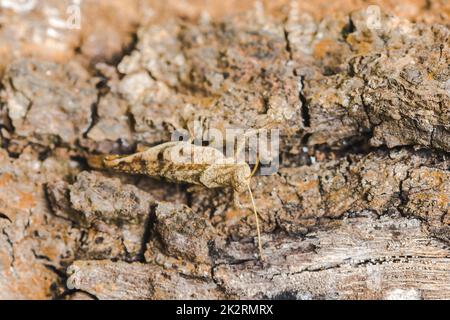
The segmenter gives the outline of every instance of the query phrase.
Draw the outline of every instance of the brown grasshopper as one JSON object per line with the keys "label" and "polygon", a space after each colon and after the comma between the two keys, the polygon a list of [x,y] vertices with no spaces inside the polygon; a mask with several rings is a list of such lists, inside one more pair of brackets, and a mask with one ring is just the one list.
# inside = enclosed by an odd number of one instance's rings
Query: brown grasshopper
{"label": "brown grasshopper", "polygon": [[146,175],[155,178],[163,178],[168,181],[176,183],[185,183],[202,186],[208,188],[220,188],[231,187],[234,191],[235,204],[239,203],[238,194],[249,190],[256,222],[258,241],[259,257],[263,260],[259,219],[250,185],[250,180],[256,171],[257,164],[252,172],[248,164],[244,161],[237,161],[233,158],[228,158],[220,151],[212,147],[198,146],[189,142],[176,141],[164,143],[130,155],[88,156],[88,163],[91,167],[99,169],[109,169],[120,172]]}

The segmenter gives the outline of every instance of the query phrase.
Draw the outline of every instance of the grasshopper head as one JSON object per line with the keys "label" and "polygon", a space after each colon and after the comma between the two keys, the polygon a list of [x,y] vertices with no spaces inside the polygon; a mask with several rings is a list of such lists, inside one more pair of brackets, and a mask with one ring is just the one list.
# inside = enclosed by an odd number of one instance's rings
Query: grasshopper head
{"label": "grasshopper head", "polygon": [[233,187],[236,192],[241,193],[246,191],[250,182],[251,176],[251,170],[248,164],[244,163],[238,163],[240,164],[236,164],[236,166],[233,172]]}

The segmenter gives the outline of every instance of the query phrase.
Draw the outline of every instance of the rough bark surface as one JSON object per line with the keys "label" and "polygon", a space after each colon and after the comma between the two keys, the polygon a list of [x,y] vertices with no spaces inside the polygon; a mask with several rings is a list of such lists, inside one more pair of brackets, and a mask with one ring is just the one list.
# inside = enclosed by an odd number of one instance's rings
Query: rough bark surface
{"label": "rough bark surface", "polygon": [[[83,1],[82,19],[95,21],[76,30],[59,30],[58,37],[47,31],[71,1],[38,1],[35,9],[19,14],[11,7],[1,8],[0,51],[6,58],[1,62],[0,115],[0,299],[356,299],[450,299],[450,116],[450,9],[447,1],[374,1],[381,9],[379,25],[373,24],[365,1],[207,1],[121,1]],[[169,141],[173,130],[193,131],[196,120],[202,121],[204,139],[211,130],[280,128],[280,169],[271,176],[254,175],[251,184],[261,221],[264,262],[257,259],[256,229],[249,193],[239,195],[243,208],[234,208],[232,189],[205,190],[148,178],[89,169],[85,159],[88,154],[130,153],[141,147]]]}

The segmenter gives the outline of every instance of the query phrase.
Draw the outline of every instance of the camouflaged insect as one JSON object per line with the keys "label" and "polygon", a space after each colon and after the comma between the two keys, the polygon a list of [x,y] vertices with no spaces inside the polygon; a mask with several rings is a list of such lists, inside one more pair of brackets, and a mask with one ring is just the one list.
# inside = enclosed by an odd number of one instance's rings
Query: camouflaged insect
{"label": "camouflaged insect", "polygon": [[141,174],[156,178],[163,178],[170,182],[191,184],[203,186],[207,188],[219,188],[232,187],[234,191],[235,205],[239,206],[238,194],[248,190],[251,197],[257,228],[259,255],[262,260],[262,249],[260,235],[259,221],[254,200],[250,186],[250,180],[253,174],[248,164],[243,161],[237,161],[233,158],[228,158],[220,151],[212,147],[198,146],[189,142],[167,142],[137,153],[130,155],[124,155],[92,156],[88,157],[88,163],[91,167],[99,169],[109,169],[115,171],[134,174]]}
{"label": "camouflaged insect", "polygon": [[210,147],[197,146],[188,142],[167,142],[137,153],[130,155],[122,156],[118,155],[106,156],[93,156],[88,158],[89,166],[96,168],[109,169],[120,172],[135,174],[143,174],[155,178],[163,178],[170,182],[195,184],[203,186],[207,188],[217,188],[232,187],[238,194],[246,191],[250,182],[251,172],[249,165],[245,162],[237,162],[232,158],[227,158],[217,149]]}

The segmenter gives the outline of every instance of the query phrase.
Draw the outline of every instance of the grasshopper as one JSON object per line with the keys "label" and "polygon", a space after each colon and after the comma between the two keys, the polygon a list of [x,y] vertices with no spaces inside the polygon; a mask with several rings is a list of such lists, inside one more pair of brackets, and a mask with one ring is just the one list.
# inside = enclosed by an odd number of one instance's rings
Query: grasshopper
{"label": "grasshopper", "polygon": [[250,186],[250,180],[257,170],[258,164],[251,170],[249,165],[244,161],[237,161],[233,158],[228,158],[216,148],[196,145],[189,142],[176,141],[164,143],[130,155],[89,156],[87,159],[90,166],[97,169],[109,169],[114,171],[135,174],[141,174],[156,178],[163,178],[169,182],[199,185],[208,188],[220,188],[231,187],[234,192],[235,205],[239,203],[238,194],[249,191],[256,222],[258,241],[259,258],[263,259],[259,221],[255,203]]}

